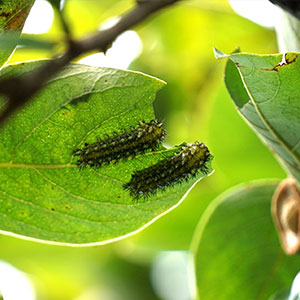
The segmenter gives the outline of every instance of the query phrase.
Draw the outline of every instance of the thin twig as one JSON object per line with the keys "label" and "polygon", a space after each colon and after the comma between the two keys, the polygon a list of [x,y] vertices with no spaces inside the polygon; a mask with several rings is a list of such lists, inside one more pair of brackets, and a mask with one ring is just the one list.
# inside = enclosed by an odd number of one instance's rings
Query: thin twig
{"label": "thin twig", "polygon": [[0,116],[0,127],[10,114],[22,106],[47,83],[48,80],[56,74],[71,61],[78,56],[91,51],[98,50],[104,53],[109,48],[114,40],[122,33],[132,27],[143,21],[152,14],[166,7],[176,3],[181,0],[139,0],[134,8],[128,13],[122,17],[116,25],[106,30],[104,30],[78,41],[69,41],[69,47],[66,52],[61,55],[46,62],[42,66],[31,72],[21,77],[13,77],[6,79],[0,80],[0,93],[4,94],[8,100],[7,106]]}

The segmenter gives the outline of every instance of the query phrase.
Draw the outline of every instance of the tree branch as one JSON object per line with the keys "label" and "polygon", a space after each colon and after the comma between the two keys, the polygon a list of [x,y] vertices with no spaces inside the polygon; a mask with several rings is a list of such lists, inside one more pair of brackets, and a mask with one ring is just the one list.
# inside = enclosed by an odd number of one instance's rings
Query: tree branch
{"label": "tree branch", "polygon": [[114,40],[122,33],[132,27],[143,21],[152,14],[166,7],[176,3],[181,0],[137,0],[137,4],[132,10],[122,17],[116,25],[106,30],[104,30],[78,41],[69,41],[69,47],[67,51],[60,56],[48,61],[43,65],[37,69],[21,77],[13,77],[6,79],[0,80],[0,93],[4,94],[8,100],[7,106],[0,116],[0,125],[17,109],[22,106],[36,93],[46,84],[48,80],[56,74],[71,61],[78,56],[94,50],[99,50],[104,53],[111,45]]}

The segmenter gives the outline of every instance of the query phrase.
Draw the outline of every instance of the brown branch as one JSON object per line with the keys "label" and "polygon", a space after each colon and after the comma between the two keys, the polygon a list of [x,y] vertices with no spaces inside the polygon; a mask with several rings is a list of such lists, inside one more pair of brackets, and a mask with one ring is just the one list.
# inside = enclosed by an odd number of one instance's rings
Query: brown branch
{"label": "brown branch", "polygon": [[17,109],[22,106],[47,83],[47,81],[61,70],[65,66],[75,58],[80,55],[94,50],[98,50],[104,52],[109,48],[114,40],[122,33],[132,27],[143,21],[152,14],[166,7],[176,3],[181,0],[138,0],[136,5],[132,10],[122,17],[116,25],[106,30],[101,31],[91,36],[85,38],[79,41],[70,41],[68,50],[60,56],[50,60],[37,69],[21,77],[13,77],[6,79],[0,80],[0,93],[4,94],[8,100],[8,104],[6,108],[0,116],[0,125]]}

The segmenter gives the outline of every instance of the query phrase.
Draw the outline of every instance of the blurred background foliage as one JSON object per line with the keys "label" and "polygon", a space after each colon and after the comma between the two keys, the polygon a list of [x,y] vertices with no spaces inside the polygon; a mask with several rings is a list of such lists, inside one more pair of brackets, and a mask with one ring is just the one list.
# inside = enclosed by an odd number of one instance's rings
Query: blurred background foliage
{"label": "blurred background foliage", "polygon": [[[257,53],[276,53],[277,49],[274,31],[259,26],[235,14],[226,0],[185,0],[176,6],[169,8],[135,28],[142,45],[142,51],[130,64],[129,69],[143,72],[165,80],[168,84],[157,96],[154,106],[157,117],[165,122],[169,134],[166,143],[170,145],[196,141],[205,142],[215,157],[213,164],[215,173],[198,184],[181,205],[138,234],[118,242],[104,246],[85,248],[72,248],[40,244],[0,235],[0,259],[28,274],[33,283],[37,294],[36,299],[46,300],[143,299],[161,299],[155,292],[150,276],[152,260],[163,250],[188,250],[196,226],[207,205],[222,192],[234,185],[254,179],[267,178],[284,178],[284,173],[272,155],[240,117],[226,91],[223,79],[225,61],[216,61],[212,50],[213,45],[228,54],[239,46],[244,52]],[[115,18],[134,5],[134,1],[120,0],[67,0],[64,13],[75,38],[82,37],[102,26],[108,19]],[[37,38],[59,42],[56,53],[63,49],[63,34],[58,17],[54,13],[54,20],[48,32],[38,34]],[[31,50],[18,48],[10,59],[11,63],[20,61],[50,57],[55,53],[43,50]]]}

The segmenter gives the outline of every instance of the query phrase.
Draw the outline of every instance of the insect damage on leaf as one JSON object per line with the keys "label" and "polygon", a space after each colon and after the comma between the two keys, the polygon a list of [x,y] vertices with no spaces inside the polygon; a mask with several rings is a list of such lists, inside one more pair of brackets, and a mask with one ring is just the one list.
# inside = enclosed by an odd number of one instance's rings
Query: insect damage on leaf
{"label": "insect damage on leaf", "polygon": [[147,123],[143,121],[140,121],[139,125],[136,129],[132,128],[131,131],[120,134],[116,134],[112,137],[107,136],[104,140],[100,139],[96,142],[91,144],[85,144],[84,149],[77,149],[72,153],[76,156],[80,156],[77,162],[78,167],[93,166],[99,167],[103,164],[108,164],[111,162],[115,162],[128,159],[130,157],[134,157],[138,154],[143,154],[149,149],[156,150],[159,145],[166,136],[166,131],[163,127],[163,123],[159,122],[156,120],[152,120]]}
{"label": "insect damage on leaf", "polygon": [[132,197],[137,200],[142,197],[146,198],[152,194],[154,194],[159,190],[164,191],[168,186],[173,186],[196,176],[199,171],[205,174],[209,173],[206,164],[212,157],[207,147],[202,143],[196,142],[193,144],[188,144],[182,147],[182,149],[179,153],[175,153],[173,156],[160,161],[156,164],[147,168],[134,172],[129,182],[123,185],[124,189],[129,191]]}

